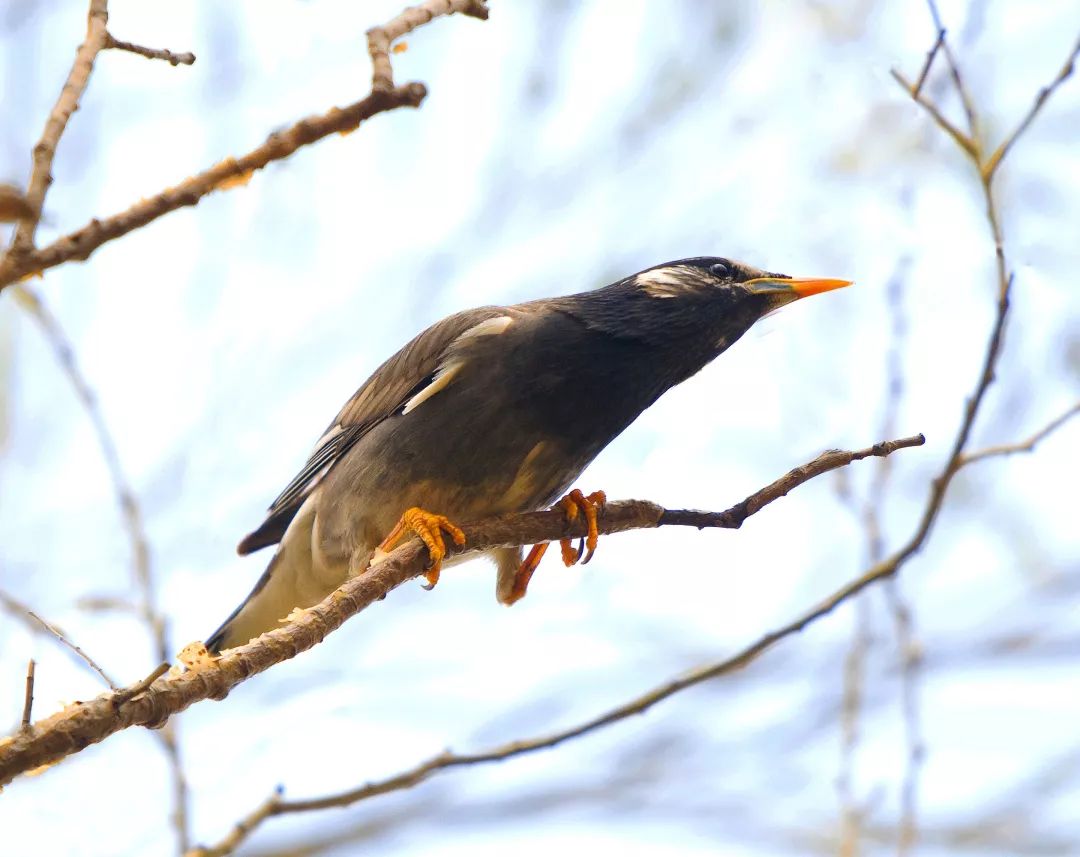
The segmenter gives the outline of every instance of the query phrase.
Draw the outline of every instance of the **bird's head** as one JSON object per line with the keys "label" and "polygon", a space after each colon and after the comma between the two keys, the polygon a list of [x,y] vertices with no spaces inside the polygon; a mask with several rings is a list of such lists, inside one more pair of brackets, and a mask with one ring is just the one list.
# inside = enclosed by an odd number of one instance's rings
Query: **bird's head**
{"label": "bird's head", "polygon": [[704,299],[716,307],[717,312],[729,312],[748,317],[751,322],[772,311],[801,298],[850,285],[848,280],[819,278],[800,278],[769,272],[729,259],[717,257],[695,257],[662,264],[638,273],[631,278],[635,287],[650,297],[659,300],[683,300],[696,305]]}
{"label": "bird's head", "polygon": [[684,372],[696,371],[735,342],[761,318],[785,305],[804,297],[850,285],[848,280],[817,278],[798,278],[769,272],[729,259],[717,257],[694,257],[658,265],[635,274],[610,287],[610,300],[598,291],[602,305],[594,315],[597,322],[613,333],[635,337],[675,351]]}

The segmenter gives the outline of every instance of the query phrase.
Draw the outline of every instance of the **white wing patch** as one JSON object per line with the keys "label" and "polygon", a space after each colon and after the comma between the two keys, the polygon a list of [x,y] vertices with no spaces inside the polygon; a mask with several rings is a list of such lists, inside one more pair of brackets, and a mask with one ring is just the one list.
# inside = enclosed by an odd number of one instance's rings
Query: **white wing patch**
{"label": "white wing patch", "polygon": [[461,333],[449,346],[448,350],[453,350],[456,345],[464,340],[477,337],[501,334],[512,324],[513,320],[510,316],[498,316],[483,321]]}
{"label": "white wing patch", "polygon": [[649,296],[657,298],[675,298],[684,292],[688,284],[687,280],[678,267],[656,268],[636,275],[636,282]]}
{"label": "white wing patch", "polygon": [[441,365],[433,375],[431,383],[414,395],[405,405],[402,410],[403,415],[408,413],[449,385],[453,378],[465,364],[465,360],[452,360]]}
{"label": "white wing patch", "polygon": [[401,413],[405,415],[436,394],[447,387],[466,364],[468,359],[458,353],[468,340],[480,337],[497,335],[506,331],[514,320],[509,316],[497,316],[485,320],[464,331],[451,342],[444,353],[444,358],[433,375],[430,383],[407,401]]}

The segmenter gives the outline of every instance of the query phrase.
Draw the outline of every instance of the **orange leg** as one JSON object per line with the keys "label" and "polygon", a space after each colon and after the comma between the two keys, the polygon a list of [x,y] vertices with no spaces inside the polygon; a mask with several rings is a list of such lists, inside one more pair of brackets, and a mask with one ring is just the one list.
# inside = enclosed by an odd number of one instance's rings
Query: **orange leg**
{"label": "orange leg", "polygon": [[[585,555],[583,564],[590,562],[596,548],[598,539],[597,517],[606,502],[606,494],[601,490],[586,496],[578,489],[574,489],[552,507],[563,509],[567,523],[572,523],[581,513],[585,516],[587,527],[587,535],[583,541],[584,545],[575,550],[570,539],[560,540],[563,563],[569,567],[581,560],[583,551]],[[512,604],[524,596],[532,576],[548,548],[549,543],[541,543],[534,546],[521,564],[515,576],[511,593],[504,601],[508,604]]]}
{"label": "orange leg", "polygon": [[466,540],[464,533],[445,516],[433,514],[418,507],[413,507],[406,510],[391,532],[379,546],[379,550],[388,552],[409,532],[415,533],[427,547],[431,560],[425,575],[429,589],[434,587],[439,579],[442,561],[446,553],[446,545],[442,534],[444,530],[456,545],[463,546]]}
{"label": "orange leg", "polygon": [[519,567],[515,575],[511,592],[503,601],[506,605],[512,604],[524,597],[531,578],[548,548],[550,543],[541,543],[533,546],[529,553]]}
{"label": "orange leg", "polygon": [[[585,556],[581,564],[587,564],[593,556],[598,542],[598,514],[606,503],[606,494],[602,491],[596,491],[586,496],[578,489],[574,489],[556,504],[564,509],[568,523],[573,522],[580,512],[586,517],[587,533],[585,540]],[[571,539],[562,539],[560,543],[564,563],[568,568],[581,560],[582,549],[574,550]]]}

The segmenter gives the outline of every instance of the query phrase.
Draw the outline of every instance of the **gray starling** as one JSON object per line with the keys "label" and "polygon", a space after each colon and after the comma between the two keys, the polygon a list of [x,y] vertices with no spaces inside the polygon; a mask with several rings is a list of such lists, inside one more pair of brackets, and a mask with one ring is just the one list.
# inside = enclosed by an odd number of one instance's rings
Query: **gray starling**
{"label": "gray starling", "polygon": [[[444,532],[460,545],[466,537],[452,522],[545,508],[563,494],[594,457],[667,390],[690,377],[738,340],[759,318],[794,300],[850,284],[838,279],[790,278],[717,257],[696,257],[658,265],[597,290],[514,305],[483,307],[454,314],[426,329],[377,369],[352,397],[323,434],[305,466],[271,506],[263,523],[238,544],[241,555],[278,543],[274,557],[248,597],[206,642],[211,652],[237,646],[274,627],[295,608],[313,606],[410,530],[421,537],[430,551],[429,586],[436,582],[445,547]],[[545,546],[537,546],[524,561],[520,547],[489,551],[497,566],[496,598],[509,605],[522,596]],[[559,502],[569,519],[582,512],[589,525],[588,556],[596,545],[595,517],[605,497],[573,491]],[[565,542],[562,556],[569,565],[581,556]]]}

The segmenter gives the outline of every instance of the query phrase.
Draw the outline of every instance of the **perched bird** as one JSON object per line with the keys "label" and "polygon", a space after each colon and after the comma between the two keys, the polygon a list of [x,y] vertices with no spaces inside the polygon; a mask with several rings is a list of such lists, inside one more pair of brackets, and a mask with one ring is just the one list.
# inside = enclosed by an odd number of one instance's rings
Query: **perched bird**
{"label": "perched bird", "polygon": [[[382,365],[350,399],[319,440],[306,465],[271,506],[263,523],[239,543],[242,555],[279,542],[273,558],[251,594],[206,642],[211,652],[237,646],[274,627],[295,608],[314,605],[410,530],[422,537],[432,557],[427,580],[434,586],[445,548],[444,532],[459,545],[467,538],[453,522],[541,509],[563,494],[591,460],[668,389],[692,376],[736,341],[761,317],[799,298],[850,285],[845,280],[786,277],[723,258],[696,257],[658,265],[596,290],[508,306],[489,306],[457,313],[427,328]],[[537,546],[524,561],[521,548],[491,550],[498,570],[496,596],[504,604],[521,598],[545,546]],[[569,519],[582,512],[589,523],[588,556],[596,545],[595,518],[604,501],[602,491],[586,496],[575,490],[559,501]],[[563,560],[569,565],[582,555],[563,542]]]}

